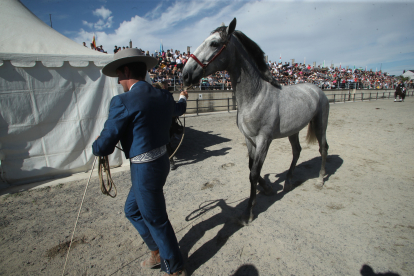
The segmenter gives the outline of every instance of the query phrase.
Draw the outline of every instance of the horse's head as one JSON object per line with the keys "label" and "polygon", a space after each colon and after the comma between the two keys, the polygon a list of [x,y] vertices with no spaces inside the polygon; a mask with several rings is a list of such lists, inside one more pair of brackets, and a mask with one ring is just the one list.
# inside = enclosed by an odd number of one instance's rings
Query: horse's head
{"label": "horse's head", "polygon": [[227,53],[226,48],[231,36],[235,29],[236,25],[236,18],[234,18],[228,27],[219,27],[200,45],[190,57],[191,57],[187,62],[183,70],[183,77],[185,86],[197,85],[202,77],[207,76],[217,71],[221,71],[227,68],[230,57]]}

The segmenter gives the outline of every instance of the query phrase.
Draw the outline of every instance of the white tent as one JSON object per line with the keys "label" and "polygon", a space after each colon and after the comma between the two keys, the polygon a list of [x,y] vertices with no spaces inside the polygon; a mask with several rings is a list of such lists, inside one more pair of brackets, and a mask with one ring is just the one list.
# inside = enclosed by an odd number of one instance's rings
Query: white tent
{"label": "white tent", "polygon": [[[89,170],[93,161],[91,146],[94,140],[99,134],[108,115],[109,102],[112,96],[122,92],[122,88],[117,84],[117,79],[103,76],[100,69],[112,59],[114,55],[107,55],[89,49],[58,33],[35,16],[19,0],[0,0],[0,163],[0,190],[11,186]],[[120,166],[123,161],[123,154],[117,149],[110,157],[110,166]]]}

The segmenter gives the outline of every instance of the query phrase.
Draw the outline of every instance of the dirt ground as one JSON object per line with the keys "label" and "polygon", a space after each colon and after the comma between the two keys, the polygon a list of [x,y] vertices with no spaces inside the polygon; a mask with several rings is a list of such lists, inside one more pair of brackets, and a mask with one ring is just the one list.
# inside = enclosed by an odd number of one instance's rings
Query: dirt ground
{"label": "dirt ground", "polygon": [[[286,174],[292,158],[290,145],[287,138],[273,141],[262,170],[262,175],[275,191],[271,196],[258,193],[253,223],[243,228],[235,222],[246,207],[249,194],[249,176],[247,152],[242,135],[236,127],[236,112],[187,117],[184,142],[177,154],[177,170],[170,172],[165,188],[165,194],[169,216],[174,228],[190,274],[197,275],[414,275],[414,97],[408,97],[404,103],[394,103],[392,99],[351,103],[331,104],[327,140],[330,146],[324,187],[320,189],[315,184],[320,167],[319,146],[305,144],[305,129],[299,134],[303,150],[292,180],[296,188],[287,193],[282,191]],[[1,195],[0,200],[0,275],[61,275],[68,246],[87,179],[82,179],[58,185],[18,193]],[[86,195],[66,269],[66,275],[162,275],[159,269],[141,270],[140,263],[149,252],[137,232],[124,216],[123,206],[130,187],[129,170],[112,175],[119,194],[114,199],[100,193],[97,177],[93,177]]]}

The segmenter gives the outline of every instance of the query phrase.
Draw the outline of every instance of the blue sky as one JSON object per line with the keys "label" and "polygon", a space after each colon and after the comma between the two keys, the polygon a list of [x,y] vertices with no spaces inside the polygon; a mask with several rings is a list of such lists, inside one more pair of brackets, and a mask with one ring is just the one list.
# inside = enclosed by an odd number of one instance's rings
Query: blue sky
{"label": "blue sky", "polygon": [[290,62],[293,58],[297,63],[318,64],[341,66],[358,67],[384,71],[394,75],[401,75],[404,70],[414,70],[414,15],[414,0],[398,1],[317,1],[251,1],[243,0],[233,1],[213,0],[209,1],[193,0],[178,1],[174,0],[159,1],[155,0],[126,0],[120,1],[108,0],[22,0],[20,1],[44,22],[50,25],[49,13],[52,15],[53,28],[68,37],[79,43],[85,42],[90,43],[94,33],[98,45],[102,45],[109,53],[113,53],[114,45],[126,47],[131,39],[134,46],[152,52],[159,50],[161,41],[165,49],[176,49],[183,51],[190,45],[192,53],[211,32],[223,22],[227,25],[235,16],[237,20],[236,29],[243,32],[257,43],[272,61],[278,61],[281,54],[282,62]]}

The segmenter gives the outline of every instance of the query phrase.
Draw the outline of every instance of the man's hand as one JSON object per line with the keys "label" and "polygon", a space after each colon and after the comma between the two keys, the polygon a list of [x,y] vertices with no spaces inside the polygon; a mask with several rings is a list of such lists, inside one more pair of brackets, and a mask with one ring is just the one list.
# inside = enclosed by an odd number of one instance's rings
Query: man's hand
{"label": "man's hand", "polygon": [[188,99],[188,95],[187,90],[185,90],[181,92],[180,95],[182,95],[186,97],[186,99]]}

